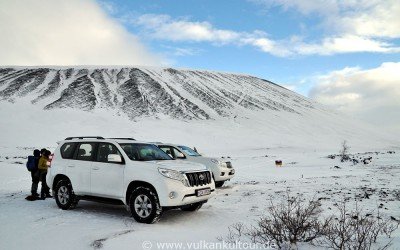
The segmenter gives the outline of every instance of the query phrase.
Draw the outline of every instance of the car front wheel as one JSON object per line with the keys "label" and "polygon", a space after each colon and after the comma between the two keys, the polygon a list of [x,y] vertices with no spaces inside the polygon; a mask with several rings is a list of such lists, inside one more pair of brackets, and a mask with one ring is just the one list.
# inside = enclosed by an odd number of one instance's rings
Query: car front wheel
{"label": "car front wheel", "polygon": [[216,181],[215,184],[216,188],[217,186],[218,188],[223,186],[224,182],[225,181]]}
{"label": "car front wheel", "polygon": [[150,224],[158,221],[162,213],[162,209],[159,203],[158,197],[156,193],[152,189],[145,187],[138,187],[131,193],[130,200],[130,204],[129,202],[131,213],[132,215],[137,222]]}

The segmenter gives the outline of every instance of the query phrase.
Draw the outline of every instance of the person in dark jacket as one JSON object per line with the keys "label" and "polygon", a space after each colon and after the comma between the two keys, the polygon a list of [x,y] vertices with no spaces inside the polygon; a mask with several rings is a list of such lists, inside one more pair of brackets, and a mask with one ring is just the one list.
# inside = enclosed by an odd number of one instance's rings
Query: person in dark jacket
{"label": "person in dark jacket", "polygon": [[43,201],[46,197],[48,198],[52,197],[49,191],[50,190],[48,186],[47,187],[46,177],[47,173],[48,165],[49,158],[51,154],[51,152],[47,150],[45,150],[39,160],[38,169],[39,169],[40,181],[42,182],[41,191],[41,199],[43,199]]}
{"label": "person in dark jacket", "polygon": [[47,150],[46,148],[42,148],[40,151],[40,156],[43,156],[44,154]]}
{"label": "person in dark jacket", "polygon": [[32,182],[31,189],[31,193],[33,197],[39,197],[39,195],[37,192],[39,180],[39,173],[38,166],[40,157],[40,151],[37,149],[36,148],[33,152],[35,163],[35,170],[34,168],[31,172]]}

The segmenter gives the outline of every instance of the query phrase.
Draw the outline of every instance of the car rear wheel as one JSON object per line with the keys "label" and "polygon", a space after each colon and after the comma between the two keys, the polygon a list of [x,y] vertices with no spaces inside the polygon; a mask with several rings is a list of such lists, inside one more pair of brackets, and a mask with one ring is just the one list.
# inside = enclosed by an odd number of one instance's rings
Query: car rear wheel
{"label": "car rear wheel", "polygon": [[134,218],[137,222],[150,224],[157,222],[160,218],[162,213],[162,209],[159,203],[158,197],[156,193],[152,189],[145,187],[138,187],[131,193],[129,206],[130,206],[131,213]]}

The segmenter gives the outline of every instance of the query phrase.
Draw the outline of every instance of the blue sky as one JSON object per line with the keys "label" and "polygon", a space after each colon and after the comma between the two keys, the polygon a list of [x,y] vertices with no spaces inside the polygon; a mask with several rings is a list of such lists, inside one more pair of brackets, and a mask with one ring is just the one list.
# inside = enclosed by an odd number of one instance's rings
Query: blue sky
{"label": "blue sky", "polygon": [[[268,1],[206,0],[198,1],[194,0],[146,1],[103,1],[99,2],[106,11],[120,22],[131,32],[137,35],[150,50],[165,57],[168,63],[176,67],[218,70],[232,72],[246,73],[264,78],[293,88],[304,95],[308,95],[310,90],[315,84],[315,77],[348,67],[357,67],[365,69],[375,68],[386,62],[399,61],[400,57],[399,50],[400,44],[398,37],[374,37],[367,34],[366,38],[391,44],[389,48],[397,48],[397,52],[377,52],[375,47],[362,52],[333,52],[328,55],[317,53],[308,54],[294,53],[288,55],[278,56],[264,51],[256,46],[240,43],[235,39],[227,41],[218,38],[192,39],[185,36],[175,39],[173,35],[164,38],[162,33],[156,35],[158,26],[150,27],[144,23],[152,18],[164,19],[164,23],[159,25],[182,23],[188,25],[207,24],[210,30],[216,31],[221,30],[252,35],[256,32],[266,33],[260,36],[279,42],[288,43],[287,47],[293,45],[286,41],[298,36],[306,43],[320,43],[324,38],[344,36],[349,33],[326,23],[328,18],[327,14],[319,12],[319,6],[311,7],[316,9],[308,12],[302,9],[301,1],[290,5],[290,1]],[[346,17],[347,6],[337,12],[337,16],[341,18]],[[303,1],[306,6],[313,1]],[[358,6],[349,6],[355,10]]]}

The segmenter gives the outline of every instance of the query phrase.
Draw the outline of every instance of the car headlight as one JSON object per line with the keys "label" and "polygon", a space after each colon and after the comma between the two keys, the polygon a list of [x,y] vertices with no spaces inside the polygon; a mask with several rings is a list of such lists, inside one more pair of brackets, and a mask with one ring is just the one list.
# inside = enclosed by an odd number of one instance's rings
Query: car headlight
{"label": "car headlight", "polygon": [[215,159],[211,159],[211,162],[219,166],[220,167],[226,167],[226,163]]}
{"label": "car headlight", "polygon": [[178,171],[174,170],[166,169],[162,168],[158,168],[159,173],[164,176],[171,179],[177,180],[183,183],[184,185],[189,187],[190,186],[186,177],[185,176],[185,175]]}

